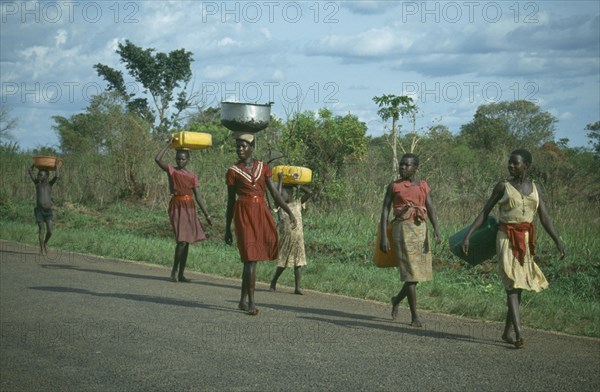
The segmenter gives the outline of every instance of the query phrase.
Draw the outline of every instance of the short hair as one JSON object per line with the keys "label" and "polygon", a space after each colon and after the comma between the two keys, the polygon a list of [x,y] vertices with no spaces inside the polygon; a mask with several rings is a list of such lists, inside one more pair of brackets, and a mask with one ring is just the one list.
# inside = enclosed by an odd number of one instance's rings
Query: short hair
{"label": "short hair", "polygon": [[414,162],[415,166],[419,167],[419,156],[413,153],[406,153],[402,155],[401,160],[405,158],[412,158]]}
{"label": "short hair", "polygon": [[176,156],[181,153],[185,155],[187,160],[188,158],[189,160],[190,156],[189,150],[183,149],[177,149],[176,152]]}
{"label": "short hair", "polygon": [[522,149],[518,149],[511,152],[511,155],[518,155],[522,157],[525,162],[529,165],[533,164],[532,163],[532,155],[528,150]]}

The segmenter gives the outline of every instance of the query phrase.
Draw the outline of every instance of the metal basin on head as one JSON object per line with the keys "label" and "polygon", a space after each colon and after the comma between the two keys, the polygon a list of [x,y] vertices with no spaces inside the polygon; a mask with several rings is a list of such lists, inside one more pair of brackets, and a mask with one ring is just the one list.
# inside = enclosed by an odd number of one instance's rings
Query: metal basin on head
{"label": "metal basin on head", "polygon": [[264,129],[268,126],[270,118],[271,104],[257,104],[230,102],[221,102],[221,123],[230,130],[236,132],[241,132],[254,133]]}

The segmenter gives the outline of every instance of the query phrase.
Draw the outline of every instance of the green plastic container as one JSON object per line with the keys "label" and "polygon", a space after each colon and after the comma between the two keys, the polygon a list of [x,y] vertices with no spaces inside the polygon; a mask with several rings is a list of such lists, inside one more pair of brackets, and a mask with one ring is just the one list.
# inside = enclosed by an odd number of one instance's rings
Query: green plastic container
{"label": "green plastic container", "polygon": [[470,226],[468,226],[449,238],[449,244],[451,252],[456,256],[462,259],[471,265],[478,265],[484,261],[492,258],[496,253],[496,238],[499,226],[498,220],[493,216],[488,216],[487,221],[482,224],[473,234],[470,239],[468,255],[464,254],[461,247],[462,242],[469,230]]}

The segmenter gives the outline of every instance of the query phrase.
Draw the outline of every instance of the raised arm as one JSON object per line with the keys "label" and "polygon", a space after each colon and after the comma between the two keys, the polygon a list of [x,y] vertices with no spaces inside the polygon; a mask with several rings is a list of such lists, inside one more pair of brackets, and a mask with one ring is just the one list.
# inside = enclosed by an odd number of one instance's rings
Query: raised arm
{"label": "raised arm", "polygon": [[545,230],[550,236],[556,245],[560,253],[560,259],[563,260],[566,254],[564,246],[560,240],[555,230],[553,225],[552,220],[547,211],[541,192],[540,188],[535,184],[533,185],[536,186],[539,197],[538,214],[542,225]]}
{"label": "raised arm", "polygon": [[296,223],[297,225],[296,219],[292,212],[287,204],[283,199],[281,195],[277,190],[273,181],[272,178],[266,178],[266,184],[268,189],[276,203],[289,215],[290,221],[292,229],[296,228]]}
{"label": "raised arm", "polygon": [[307,187],[303,185],[301,185],[300,184],[299,189],[303,194],[301,198],[301,203],[303,204],[307,202],[313,195],[313,191]]}
{"label": "raised arm", "polygon": [[52,186],[53,185],[57,182],[60,177],[60,170],[62,166],[63,163],[62,160],[58,160],[56,164],[56,169],[54,177],[50,180],[49,184]]}
{"label": "raised arm", "polygon": [[33,163],[28,169],[27,171],[32,181],[35,183],[37,182],[37,180],[33,172],[33,170],[35,167],[35,165]]}
{"label": "raised arm", "polygon": [[500,181],[494,188],[491,195],[480,214],[476,217],[474,221],[471,225],[467,234],[463,240],[461,247],[466,256],[468,252],[470,238],[475,231],[487,220],[489,214],[494,207],[502,197],[504,193],[506,185],[504,181]]}
{"label": "raised arm", "polygon": [[390,249],[389,241],[386,234],[387,232],[387,221],[390,209],[392,202],[392,191],[393,183],[390,183],[387,187],[383,202],[381,214],[380,219],[380,231],[381,235],[380,242],[380,250],[386,254]]}
{"label": "raised arm", "polygon": [[155,161],[161,169],[165,171],[166,172],[168,172],[168,165],[162,160],[164,155],[169,148],[172,140],[172,136],[170,138],[166,140],[166,144],[163,147],[157,154],[155,157]]}

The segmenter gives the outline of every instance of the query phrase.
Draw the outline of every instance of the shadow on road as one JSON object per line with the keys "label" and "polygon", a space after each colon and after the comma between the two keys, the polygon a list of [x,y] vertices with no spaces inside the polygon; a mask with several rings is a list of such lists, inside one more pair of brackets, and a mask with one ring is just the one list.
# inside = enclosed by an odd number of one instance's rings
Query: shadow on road
{"label": "shadow on road", "polygon": [[[278,310],[293,312],[299,314],[299,318],[320,322],[333,324],[341,327],[353,329],[361,328],[368,329],[375,329],[404,334],[414,337],[440,339],[468,342],[493,346],[508,347],[501,342],[497,341],[497,337],[498,333],[495,327],[479,329],[480,324],[465,324],[461,326],[455,324],[449,325],[438,323],[425,323],[424,327],[420,328],[410,326],[410,324],[401,324],[388,319],[361,314],[349,313],[330,309],[308,308],[286,305],[267,303],[261,303],[262,306]],[[461,328],[467,330],[466,333],[459,333]],[[449,330],[454,329],[454,332]]]}
{"label": "shadow on road", "polygon": [[[68,269],[76,271],[94,273],[116,276],[135,279],[144,279],[158,281],[170,281],[170,276],[165,277],[159,276],[137,274],[108,271],[97,269],[83,268],[72,265],[62,264],[43,264],[41,268],[56,269]],[[238,288],[238,286],[196,280],[192,280],[192,282],[186,284],[198,284],[202,285],[226,288]]]}
{"label": "shadow on road", "polygon": [[84,289],[66,287],[50,286],[42,286],[38,287],[30,287],[28,289],[51,292],[81,294],[104,298],[116,298],[135,301],[147,302],[165,305],[197,308],[210,310],[232,312],[238,312],[240,311],[225,307],[201,303],[193,301],[183,300],[164,297],[124,293],[99,293]]}

